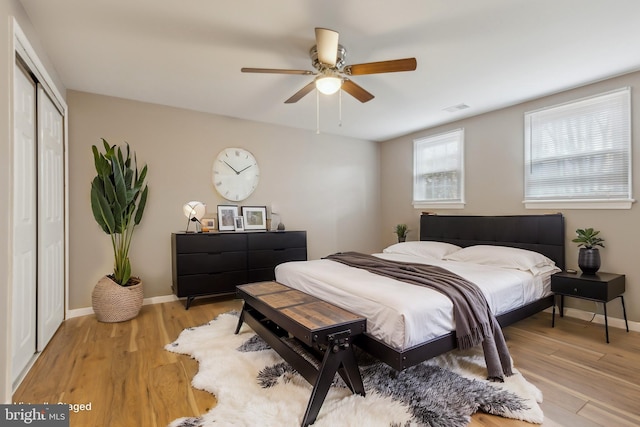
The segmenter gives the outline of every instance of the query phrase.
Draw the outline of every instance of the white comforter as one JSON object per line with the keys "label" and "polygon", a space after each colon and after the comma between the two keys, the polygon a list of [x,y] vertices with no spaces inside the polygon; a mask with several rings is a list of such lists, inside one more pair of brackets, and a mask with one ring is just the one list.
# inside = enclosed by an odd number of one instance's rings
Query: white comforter
{"label": "white comforter", "polygon": [[[354,268],[330,260],[313,260],[285,263],[277,266],[275,272],[277,281],[290,287],[295,288],[365,317],[367,321],[367,332],[397,349],[404,350],[455,330],[452,303],[445,295],[431,289],[402,282],[374,274],[362,269]],[[529,272],[513,269],[451,261],[429,260],[415,256],[383,253],[373,255],[386,259],[407,262],[426,263],[443,267],[476,284],[483,292],[493,313],[498,315],[544,297],[550,294],[550,275],[535,276]]]}

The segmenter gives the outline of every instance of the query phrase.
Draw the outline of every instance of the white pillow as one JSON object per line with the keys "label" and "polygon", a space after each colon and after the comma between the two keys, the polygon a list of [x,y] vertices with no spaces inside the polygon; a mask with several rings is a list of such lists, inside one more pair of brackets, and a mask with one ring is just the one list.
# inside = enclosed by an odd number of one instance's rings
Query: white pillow
{"label": "white pillow", "polygon": [[534,276],[546,275],[548,274],[550,275],[562,271],[561,269],[557,267],[556,267],[554,263],[553,265],[535,266],[530,268],[530,270]]}
{"label": "white pillow", "polygon": [[539,253],[523,249],[502,246],[484,245],[477,245],[467,247],[448,255],[444,256],[445,260],[466,262],[529,271],[534,275],[538,275],[550,272],[555,270],[560,271],[552,260]]}
{"label": "white pillow", "polygon": [[443,242],[431,241],[410,241],[395,244],[388,247],[383,250],[384,253],[391,253],[396,254],[411,255],[428,258],[442,259],[446,255],[450,254],[461,249],[459,246]]}

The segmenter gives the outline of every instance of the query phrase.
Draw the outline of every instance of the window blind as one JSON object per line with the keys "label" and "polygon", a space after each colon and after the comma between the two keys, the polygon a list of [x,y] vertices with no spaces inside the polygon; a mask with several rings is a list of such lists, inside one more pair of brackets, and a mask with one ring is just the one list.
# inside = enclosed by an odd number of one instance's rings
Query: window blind
{"label": "window blind", "polygon": [[525,201],[631,200],[631,146],[630,113],[630,88],[623,88],[618,90],[525,114]]}
{"label": "window blind", "polygon": [[414,173],[413,200],[414,204],[429,202],[463,202],[464,187],[463,182],[463,153],[464,129],[460,129],[449,132],[414,140]]}

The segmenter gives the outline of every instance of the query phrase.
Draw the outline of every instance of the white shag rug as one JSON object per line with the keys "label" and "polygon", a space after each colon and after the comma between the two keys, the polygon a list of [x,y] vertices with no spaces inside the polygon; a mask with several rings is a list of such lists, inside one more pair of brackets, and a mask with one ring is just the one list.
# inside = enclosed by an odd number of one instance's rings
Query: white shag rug
{"label": "white shag rug", "polygon": [[[313,425],[318,427],[355,426],[427,426],[450,427],[467,425],[472,414],[479,411],[535,423],[543,423],[544,416],[538,403],[542,401],[542,393],[517,371],[503,383],[486,381],[486,369],[481,347],[464,352],[453,351],[399,372],[382,363],[369,360],[359,360],[366,396],[354,395],[338,381],[331,388]],[[236,313],[225,313],[205,325],[184,330],[174,342],[167,345],[164,349],[177,353],[189,355],[199,361],[199,371],[192,380],[193,387],[213,393],[218,401],[216,406],[200,417],[181,418],[171,422],[170,427],[262,426],[267,427],[300,426],[310,395],[312,387],[271,349],[245,323],[239,335],[234,334],[238,318]]]}

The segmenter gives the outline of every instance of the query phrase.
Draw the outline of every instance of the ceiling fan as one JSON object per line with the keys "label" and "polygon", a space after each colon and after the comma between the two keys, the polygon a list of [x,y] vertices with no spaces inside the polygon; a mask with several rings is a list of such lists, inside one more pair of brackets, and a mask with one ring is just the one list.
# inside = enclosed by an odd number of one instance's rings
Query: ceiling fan
{"label": "ceiling fan", "polygon": [[409,58],[349,65],[345,65],[346,49],[338,43],[339,33],[325,28],[315,28],[316,45],[311,48],[310,53],[312,64],[317,71],[261,68],[242,68],[240,72],[253,73],[263,73],[309,75],[316,75],[315,79],[286,100],[285,103],[295,103],[316,88],[323,94],[332,94],[341,89],[353,96],[362,103],[369,101],[375,97],[348,77],[352,76],[405,71],[414,71],[417,65],[416,58]]}

